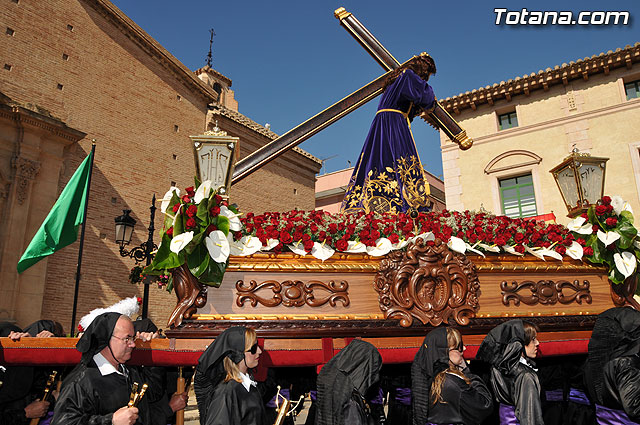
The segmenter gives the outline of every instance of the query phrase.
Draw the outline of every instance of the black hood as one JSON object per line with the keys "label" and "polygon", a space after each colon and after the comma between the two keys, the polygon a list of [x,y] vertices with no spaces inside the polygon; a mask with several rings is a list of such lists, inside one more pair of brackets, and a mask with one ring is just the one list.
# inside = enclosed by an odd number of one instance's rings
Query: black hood
{"label": "black hood", "polygon": [[603,373],[604,367],[609,361],[619,357],[637,355],[640,351],[640,312],[630,307],[620,307],[607,310],[599,315],[594,326],[588,347],[588,355],[585,367],[585,383],[592,398],[599,403],[603,403]]}
{"label": "black hood", "polygon": [[83,334],[76,345],[76,349],[82,353],[81,362],[86,365],[92,360],[93,356],[99,352],[108,345],[116,324],[121,315],[120,313],[108,312],[110,313],[104,313],[96,317],[88,327]]}
{"label": "black hood", "polygon": [[522,355],[525,344],[525,334],[522,320],[518,319],[514,319],[503,323],[491,330],[484,339],[477,353],[476,358],[490,364],[503,374],[506,375],[510,373],[519,362]]}
{"label": "black hood", "polygon": [[27,327],[22,331],[29,333],[32,337],[36,337],[39,333],[45,330],[50,332],[54,334],[54,336],[60,337],[64,337],[64,331],[59,323],[52,320],[38,320]]}
{"label": "black hood", "polygon": [[194,390],[202,424],[205,421],[210,398],[216,386],[224,379],[225,374],[223,363],[224,357],[229,357],[232,362],[238,364],[244,357],[246,327],[231,327],[220,334],[207,348],[199,359],[194,378]]}
{"label": "black hood", "polygon": [[[0,374],[1,380],[4,384],[0,386],[0,405],[7,402],[20,399],[26,396],[29,392],[33,381],[34,371],[34,367],[14,366],[8,366],[4,374]],[[7,337],[12,331],[19,332],[23,332],[20,328],[13,324],[6,322],[0,322],[0,337]]]}
{"label": "black hood", "polygon": [[443,370],[447,369],[449,364],[449,355],[447,337],[447,327],[443,326],[435,329],[426,335],[422,345],[416,354],[411,367],[411,380],[413,416],[413,423],[421,425],[427,423],[429,404],[429,397],[431,384],[436,375]]}
{"label": "black hood", "polygon": [[344,405],[349,401],[354,390],[363,396],[369,388],[379,380],[379,374],[382,364],[381,356],[375,347],[371,344],[361,340],[355,339],[331,359],[321,370],[317,379],[317,388],[318,394],[316,416],[316,425],[343,425],[342,413]]}

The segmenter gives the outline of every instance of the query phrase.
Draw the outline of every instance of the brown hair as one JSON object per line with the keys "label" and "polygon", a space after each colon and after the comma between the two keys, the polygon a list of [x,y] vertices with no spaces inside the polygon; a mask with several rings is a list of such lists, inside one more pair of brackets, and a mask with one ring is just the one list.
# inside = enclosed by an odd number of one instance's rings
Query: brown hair
{"label": "brown hair", "polygon": [[[225,357],[223,361],[224,367],[226,374],[224,381],[225,382],[232,380],[234,380],[241,383],[242,381],[240,374],[241,373],[236,363],[234,363],[229,357]],[[257,336],[255,330],[250,328],[245,328],[245,343],[244,352],[250,350],[253,345],[257,342]],[[244,358],[240,361],[244,361]]]}
{"label": "brown hair", "polygon": [[[431,401],[434,406],[437,402],[442,403],[446,403],[446,401],[442,399],[442,389],[446,377],[446,373],[452,373],[462,378],[468,384],[470,384],[470,380],[463,374],[459,371],[458,367],[449,361],[448,368],[438,373],[434,379],[430,389]],[[463,344],[462,337],[459,331],[455,328],[447,327],[447,340],[448,350],[462,348]]]}
{"label": "brown hair", "polygon": [[530,322],[524,321],[523,320],[524,336],[525,336],[524,343],[525,346],[530,344],[534,339],[536,339],[538,332],[540,331],[539,327],[535,324]]}
{"label": "brown hair", "polygon": [[383,91],[396,80],[398,76],[407,69],[410,69],[414,72],[421,78],[428,82],[429,76],[436,73],[436,65],[432,58],[427,53],[422,53],[421,55],[415,56],[390,73],[383,88]]}

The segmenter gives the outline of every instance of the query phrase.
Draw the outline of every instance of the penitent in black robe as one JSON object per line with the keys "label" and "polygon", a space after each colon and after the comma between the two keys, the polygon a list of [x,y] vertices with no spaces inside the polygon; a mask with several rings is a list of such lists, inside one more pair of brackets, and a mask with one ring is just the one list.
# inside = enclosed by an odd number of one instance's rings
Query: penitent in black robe
{"label": "penitent in black robe", "polygon": [[156,392],[152,388],[157,387],[157,384],[152,383],[135,368],[130,369],[128,378],[117,373],[113,373],[103,376],[92,360],[88,365],[79,364],[64,383],[60,396],[57,402],[52,425],[94,425],[111,424],[113,413],[123,407],[128,405],[132,382],[138,382],[140,386],[144,383],[148,383],[149,389],[138,405],[139,417],[136,423],[143,424],[151,424],[148,404],[149,400],[153,398]]}
{"label": "penitent in black robe", "polygon": [[261,396],[256,387],[250,385],[250,392],[243,385],[234,380],[219,384],[216,388],[210,402],[206,419],[202,425],[266,425],[265,418],[266,414]]}

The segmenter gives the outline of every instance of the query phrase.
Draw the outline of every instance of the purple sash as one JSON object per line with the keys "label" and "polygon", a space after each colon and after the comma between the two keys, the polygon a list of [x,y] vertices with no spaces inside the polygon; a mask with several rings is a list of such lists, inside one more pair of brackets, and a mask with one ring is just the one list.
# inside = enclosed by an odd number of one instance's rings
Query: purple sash
{"label": "purple sash", "polygon": [[[280,395],[284,397],[289,400],[290,400],[290,393],[289,389],[280,389]],[[276,394],[266,405],[266,406],[272,408],[276,408],[276,399],[277,395]],[[278,405],[280,405],[282,401],[278,401]]]}
{"label": "purple sash", "polygon": [[54,414],[54,411],[50,411],[40,420],[39,424],[42,425],[50,425],[52,419]]}
{"label": "purple sash", "polygon": [[312,402],[316,401],[317,397],[317,392],[316,390],[312,390],[308,393],[310,394],[310,398]]}
{"label": "purple sash", "polygon": [[507,404],[499,403],[499,411],[500,425],[520,425],[520,423],[516,417],[515,412],[515,407]]}
{"label": "purple sash", "polygon": [[400,404],[406,405],[407,406],[411,406],[412,397],[411,396],[411,388],[397,387],[395,389],[395,401]]}
{"label": "purple sash", "polygon": [[384,401],[384,394],[382,389],[380,387],[378,393],[374,398],[368,401],[372,404],[375,404],[382,405]]}
{"label": "purple sash", "polygon": [[591,403],[587,396],[585,392],[578,390],[574,388],[570,388],[570,391],[568,397],[568,401],[584,405],[591,405]]}
{"label": "purple sash", "polygon": [[631,421],[625,412],[621,410],[612,409],[596,404],[596,413],[597,423],[603,425],[639,425],[635,422]]}
{"label": "purple sash", "polygon": [[545,391],[545,397],[547,401],[554,402],[560,402],[564,401],[564,397],[563,390],[561,389],[557,389],[555,390]]}

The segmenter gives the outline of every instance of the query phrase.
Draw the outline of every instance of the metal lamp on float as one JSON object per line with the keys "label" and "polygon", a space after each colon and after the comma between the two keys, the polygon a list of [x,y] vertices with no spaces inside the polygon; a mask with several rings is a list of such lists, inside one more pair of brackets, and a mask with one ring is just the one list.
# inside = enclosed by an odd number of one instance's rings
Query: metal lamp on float
{"label": "metal lamp on float", "polygon": [[574,218],[588,210],[589,206],[595,204],[603,195],[605,178],[606,164],[609,158],[598,157],[594,157],[587,153],[581,153],[575,148],[571,154],[567,157],[558,165],[550,170],[556,182],[568,211],[568,217]]}
{"label": "metal lamp on float", "polygon": [[230,136],[224,131],[219,128],[216,120],[215,128],[198,136],[190,136],[194,145],[194,156],[197,175],[201,182],[210,180],[212,189],[227,200],[236,160],[236,151],[239,138]]}

